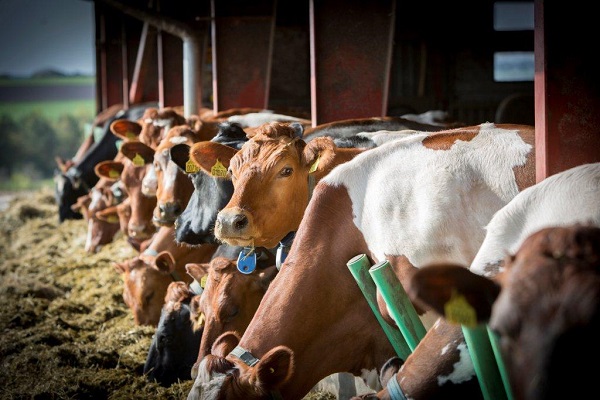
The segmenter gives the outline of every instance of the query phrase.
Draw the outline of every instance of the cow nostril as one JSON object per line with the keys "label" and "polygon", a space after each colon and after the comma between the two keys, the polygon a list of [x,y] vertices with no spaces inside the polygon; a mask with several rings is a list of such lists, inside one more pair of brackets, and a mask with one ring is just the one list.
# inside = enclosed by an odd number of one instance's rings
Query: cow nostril
{"label": "cow nostril", "polygon": [[248,225],[248,219],[245,215],[241,214],[237,214],[233,220],[233,225],[235,229],[240,230],[244,228]]}

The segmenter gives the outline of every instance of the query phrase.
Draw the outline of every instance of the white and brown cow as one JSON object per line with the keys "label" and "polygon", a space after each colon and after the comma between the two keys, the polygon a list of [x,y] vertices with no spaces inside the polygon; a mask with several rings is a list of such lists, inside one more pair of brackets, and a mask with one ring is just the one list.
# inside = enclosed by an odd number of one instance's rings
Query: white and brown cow
{"label": "white and brown cow", "polygon": [[[249,399],[267,398],[273,390],[287,399],[300,399],[321,379],[333,373],[348,371],[359,377],[377,369],[395,353],[347,266],[347,262],[359,254],[367,254],[372,262],[389,260],[403,286],[420,266],[436,261],[470,264],[484,238],[484,228],[495,212],[509,202],[517,193],[535,182],[533,126],[485,124],[434,133],[417,133],[365,152],[338,166],[317,184],[287,259],[265,295],[253,319],[238,342],[233,335],[226,334],[216,341],[210,356],[205,357],[188,399],[234,398],[240,395]],[[455,394],[466,389],[468,398],[478,398],[481,394],[460,328],[441,321],[430,328],[421,343],[405,361],[403,370],[408,379],[401,383],[407,398],[430,399],[449,391]],[[242,360],[255,360],[251,367]],[[380,306],[385,316],[388,310]]]}
{"label": "white and brown cow", "polygon": [[[462,296],[475,313],[478,323],[489,323],[490,328],[498,335],[503,361],[507,367],[512,393],[516,399],[533,400],[556,398],[587,398],[596,388],[596,371],[583,358],[600,354],[600,345],[597,339],[600,332],[600,225],[576,224],[543,228],[527,237],[516,253],[507,256],[505,267],[493,280],[475,273],[460,265],[437,264],[425,266],[414,275],[409,288],[411,297],[445,316],[445,306],[453,296]],[[402,385],[402,375],[397,378]]]}

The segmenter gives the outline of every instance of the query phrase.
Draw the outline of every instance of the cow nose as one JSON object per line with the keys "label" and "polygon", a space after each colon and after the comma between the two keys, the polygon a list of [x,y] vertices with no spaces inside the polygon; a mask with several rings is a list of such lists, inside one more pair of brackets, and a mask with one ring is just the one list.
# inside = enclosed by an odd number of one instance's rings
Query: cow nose
{"label": "cow nose", "polygon": [[177,216],[181,213],[181,208],[179,204],[177,203],[167,203],[159,205],[159,209],[161,217],[161,218],[166,219],[172,218]]}
{"label": "cow nose", "polygon": [[246,215],[242,213],[219,213],[217,216],[216,227],[226,231],[232,230],[233,231],[240,231],[245,229],[248,227],[249,221]]}
{"label": "cow nose", "polygon": [[236,215],[235,215],[232,221],[232,223],[233,227],[237,230],[241,230],[245,228],[248,224],[248,218],[243,214],[238,214]]}

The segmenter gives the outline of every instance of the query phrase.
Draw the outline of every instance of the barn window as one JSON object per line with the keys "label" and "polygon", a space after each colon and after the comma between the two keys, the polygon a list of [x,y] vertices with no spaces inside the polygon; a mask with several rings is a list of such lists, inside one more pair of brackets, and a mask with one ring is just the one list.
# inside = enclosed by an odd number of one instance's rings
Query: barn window
{"label": "barn window", "polygon": [[[534,6],[533,2],[514,2],[498,2],[494,3],[493,16],[494,29],[501,35],[510,35],[515,32],[532,32],[534,29]],[[509,82],[530,81],[534,80],[534,51],[513,50],[508,49],[507,51],[496,51],[494,54],[494,81],[501,82]],[[506,42],[510,42],[509,38]]]}

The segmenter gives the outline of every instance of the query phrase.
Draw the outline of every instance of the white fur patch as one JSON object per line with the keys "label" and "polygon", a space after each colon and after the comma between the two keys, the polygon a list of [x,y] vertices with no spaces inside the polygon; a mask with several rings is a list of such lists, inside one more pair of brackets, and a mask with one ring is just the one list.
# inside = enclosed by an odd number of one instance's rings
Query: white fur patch
{"label": "white fur patch", "polygon": [[284,122],[303,121],[303,119],[291,116],[284,115],[280,114],[276,114],[272,112],[262,112],[258,113],[249,113],[247,114],[230,116],[228,119],[229,122],[235,122],[239,124],[243,127],[257,127],[265,123],[277,121]]}
{"label": "white fur patch", "polygon": [[174,145],[185,143],[188,141],[187,137],[183,136],[177,136],[169,138],[169,142],[172,143]]}
{"label": "white fur patch", "polygon": [[503,259],[508,254],[515,254],[524,240],[533,233],[545,227],[570,225],[578,222],[583,223],[592,223],[600,227],[600,163],[595,163],[578,166],[551,176],[535,185],[525,189],[517,195],[505,206],[496,213],[486,227],[487,232],[484,240],[470,267],[473,272],[484,275],[486,265],[495,264]]}
{"label": "white fur patch", "polygon": [[484,239],[484,227],[495,213],[519,192],[514,178],[513,167],[524,164],[531,147],[520,138],[517,131],[501,129],[490,123],[480,125],[480,133],[469,142],[459,140],[446,150],[434,150],[423,146],[422,141],[430,134],[426,133],[414,133],[404,138],[391,141],[361,154],[336,168],[321,181],[334,186],[345,185],[353,205],[354,223],[363,234],[370,249],[377,259],[383,260],[386,255],[405,255],[413,265],[418,267],[431,262],[447,261],[469,265]]}
{"label": "white fur patch", "polygon": [[450,375],[444,376],[438,376],[437,379],[438,385],[441,386],[449,381],[455,384],[458,384],[472,379],[475,375],[474,367],[472,361],[471,357],[465,343],[463,342],[458,345],[457,348],[460,353],[460,360],[453,365],[454,369]]}

